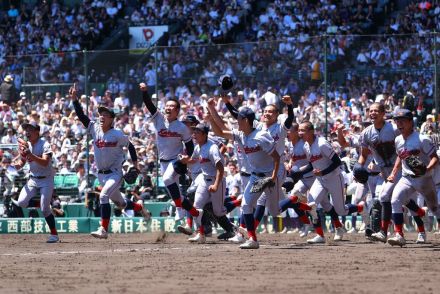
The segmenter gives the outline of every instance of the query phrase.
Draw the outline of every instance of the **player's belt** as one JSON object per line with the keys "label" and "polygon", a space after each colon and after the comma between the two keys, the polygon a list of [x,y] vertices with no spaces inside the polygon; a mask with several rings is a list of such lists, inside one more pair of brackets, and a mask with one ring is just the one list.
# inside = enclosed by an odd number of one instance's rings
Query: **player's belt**
{"label": "player's belt", "polygon": [[240,172],[241,177],[242,176],[249,177],[251,176],[251,174],[244,172]]}
{"label": "player's belt", "polygon": [[98,170],[98,174],[109,174],[113,172],[110,170]]}
{"label": "player's belt", "polygon": [[161,162],[159,163],[166,163],[176,160],[174,159],[168,159],[170,160],[163,159],[158,160]]}
{"label": "player's belt", "polygon": [[251,174],[259,177],[266,177],[266,174],[264,173],[251,172],[253,173]]}
{"label": "player's belt", "polygon": [[372,176],[376,176],[380,174],[380,172],[370,172],[369,174]]}
{"label": "player's belt", "polygon": [[45,176],[38,176],[30,175],[31,178],[39,179],[43,179],[47,177]]}

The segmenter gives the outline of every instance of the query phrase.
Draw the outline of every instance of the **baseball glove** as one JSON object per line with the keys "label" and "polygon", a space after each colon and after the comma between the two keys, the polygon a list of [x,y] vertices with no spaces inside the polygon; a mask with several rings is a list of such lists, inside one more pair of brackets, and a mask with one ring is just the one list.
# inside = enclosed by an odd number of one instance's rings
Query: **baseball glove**
{"label": "baseball glove", "polygon": [[266,177],[266,178],[259,179],[254,182],[252,187],[250,191],[252,193],[257,193],[262,191],[269,187],[273,187],[275,184],[270,177]]}
{"label": "baseball glove", "polygon": [[353,169],[353,176],[356,181],[363,184],[367,183],[369,176],[369,172],[363,167],[359,165],[355,165],[355,166]]}
{"label": "baseball glove", "polygon": [[134,167],[130,167],[128,171],[125,173],[124,178],[125,182],[130,185],[135,183],[137,179],[139,174],[139,170],[138,169]]}
{"label": "baseball glove", "polygon": [[419,157],[412,155],[405,159],[405,161],[407,165],[411,170],[414,174],[416,176],[421,176],[426,174],[427,168],[425,164],[421,161]]}
{"label": "baseball glove", "polygon": [[173,165],[175,172],[179,174],[180,175],[185,175],[187,172],[187,165],[183,163],[179,160],[178,160],[174,162]]}

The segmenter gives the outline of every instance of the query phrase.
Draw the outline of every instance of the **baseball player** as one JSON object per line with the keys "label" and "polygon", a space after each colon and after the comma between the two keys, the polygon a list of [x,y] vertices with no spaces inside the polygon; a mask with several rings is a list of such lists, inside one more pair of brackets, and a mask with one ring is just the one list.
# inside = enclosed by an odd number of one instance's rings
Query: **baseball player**
{"label": "baseball player", "polygon": [[[387,179],[393,169],[393,165],[397,158],[394,141],[399,132],[393,125],[385,120],[385,108],[383,104],[378,103],[374,103],[370,106],[369,115],[372,124],[362,131],[360,140],[361,144],[361,152],[358,161],[358,165],[354,167],[354,173],[356,169],[362,169],[366,163],[370,151],[375,163],[380,168],[384,183],[379,198],[382,205],[381,224],[381,231],[371,234],[371,239],[377,241],[386,242],[388,229],[391,219],[392,210],[391,205],[391,198],[392,192],[395,186],[395,182],[388,181]],[[417,206],[414,201],[410,201],[406,206],[411,210],[417,213],[419,217],[425,216],[425,211]],[[365,195],[368,190],[365,183],[356,193],[356,198],[364,198],[364,196],[359,196],[359,194]],[[396,182],[401,174],[396,174]]]}
{"label": "baseball player", "polygon": [[[338,215],[344,216],[355,212],[364,213],[364,203],[359,203],[358,205],[344,204],[344,180],[340,169],[341,161],[338,155],[337,155],[328,141],[321,137],[316,137],[314,133],[314,128],[311,122],[306,121],[300,124],[299,129],[299,136],[305,141],[304,150],[310,163],[307,167],[303,167],[298,171],[293,173],[294,175],[298,173],[303,174],[312,170],[316,178],[309,192],[313,202],[309,206],[320,204],[325,211],[330,214],[335,230],[334,241],[341,241],[345,231],[339,220]],[[309,243],[325,243],[322,227],[319,218],[314,221],[314,226],[317,234],[314,238],[306,240]],[[329,201],[328,194],[331,194],[333,206]]]}
{"label": "baseball player", "polygon": [[98,107],[99,119],[99,123],[92,121],[84,113],[77,96],[76,84],[69,91],[76,114],[81,122],[87,129],[93,140],[95,163],[98,169],[98,179],[102,189],[100,193],[101,225],[98,230],[91,233],[93,237],[101,239],[108,239],[108,229],[111,213],[111,207],[109,202],[110,198],[118,208],[122,209],[126,208],[141,212],[145,219],[149,218],[148,212],[143,208],[143,204],[130,201],[121,195],[120,191],[120,187],[124,180],[123,178],[122,165],[125,160],[123,148],[127,146],[134,166],[138,170],[136,149],[125,134],[121,131],[113,128],[115,113],[110,109],[102,106]]}
{"label": "baseball player", "polygon": [[40,126],[34,121],[22,125],[27,141],[19,138],[19,143],[20,155],[14,160],[12,165],[18,170],[22,168],[27,162],[29,165],[29,179],[25,186],[21,190],[17,203],[21,207],[28,207],[31,200],[40,192],[40,206],[42,213],[51,232],[46,243],[55,243],[59,241],[59,237],[56,228],[54,216],[50,207],[54,188],[54,171],[52,167],[52,154],[51,145],[44,139],[40,137]]}
{"label": "baseball player", "polygon": [[[199,162],[201,170],[201,178],[198,182],[195,198],[194,207],[201,209],[208,203],[211,202],[213,207],[213,211],[220,225],[225,231],[230,233],[229,237],[234,236],[234,228],[232,224],[226,216],[226,208],[224,207],[223,200],[225,193],[225,181],[223,177],[224,173],[224,160],[217,145],[212,141],[208,139],[209,127],[204,124],[199,124],[194,128],[193,137],[197,144],[191,158],[188,156],[183,156],[181,160],[183,164]],[[203,226],[199,226],[197,236],[187,239],[191,242],[205,243],[206,239]]]}
{"label": "baseball player", "polygon": [[[211,124],[215,134],[230,140],[236,141],[245,153],[252,171],[250,179],[245,189],[242,204],[243,215],[246,226],[249,239],[239,247],[243,249],[258,249],[259,245],[256,235],[255,221],[253,211],[259,198],[263,192],[252,193],[251,190],[254,184],[259,178],[270,177],[274,184],[277,182],[277,178],[280,161],[280,157],[276,149],[275,142],[269,133],[264,130],[258,130],[254,128],[255,113],[249,108],[245,107],[241,109],[237,117],[239,129],[220,129],[215,121],[222,121],[215,109],[215,101],[211,98],[208,102],[208,108],[211,114]],[[275,186],[267,189],[263,191],[270,194],[277,193],[279,188]]]}
{"label": "baseball player", "polygon": [[[281,200],[279,204],[281,213],[282,212],[289,208],[293,208],[298,216],[301,223],[305,225],[300,233],[300,237],[306,237],[308,234],[310,225],[310,221],[308,217],[303,211],[310,211],[312,208],[306,204],[307,202],[307,194],[311,187],[315,179],[315,176],[311,170],[301,175],[300,178],[293,179],[295,183],[288,199]],[[289,133],[290,142],[288,144],[288,154],[290,158],[287,170],[297,172],[300,168],[309,164],[307,157],[304,151],[304,146],[305,142],[300,138],[298,133],[299,125],[295,123],[291,126]]]}
{"label": "baseball player", "polygon": [[143,100],[147,108],[151,115],[155,130],[161,170],[163,174],[163,180],[166,187],[177,208],[181,207],[190,212],[191,216],[193,216],[196,224],[200,226],[203,213],[203,209],[196,209],[188,199],[181,196],[179,185],[179,176],[186,174],[186,166],[177,158],[183,154],[183,145],[185,145],[186,152],[189,157],[193,154],[194,146],[190,132],[186,126],[182,122],[177,119],[180,111],[180,104],[177,100],[171,99],[166,102],[164,114],[161,113],[153,103],[148,93],[148,88],[144,82],[139,85],[143,96]]}
{"label": "baseball player", "polygon": [[[388,243],[393,246],[396,245],[403,247],[406,243],[403,232],[403,213],[402,206],[408,202],[410,196],[418,192],[424,197],[427,205],[431,212],[438,217],[440,215],[434,182],[432,176],[432,171],[438,163],[438,158],[435,147],[429,137],[420,134],[414,130],[414,125],[412,112],[406,109],[399,109],[395,115],[394,119],[401,134],[395,138],[396,151],[398,155],[396,162],[392,171],[387,180],[394,183],[397,178],[398,169],[401,167],[402,171],[402,176],[397,182],[392,193],[391,203],[392,207],[392,215],[395,231],[395,236],[388,239]],[[426,243],[426,235],[423,229],[418,236],[416,243]],[[418,161],[423,168],[413,167],[412,160]]]}
{"label": "baseball player", "polygon": [[[277,106],[273,104],[268,105],[264,109],[262,118],[263,122],[256,124],[256,130],[263,130],[269,132],[275,143],[277,152],[280,156],[280,161],[284,163],[285,143],[285,139],[294,119],[293,107],[291,97],[286,95],[281,99],[288,106],[288,116],[282,124],[277,122],[278,120],[279,111]],[[257,202],[256,210],[254,215],[255,219],[255,227],[257,227],[264,215],[266,204],[270,214],[274,217],[279,214],[279,201],[283,198],[282,185],[286,176],[284,164],[281,164],[278,173],[276,186],[277,188],[276,193],[269,198],[267,194],[263,193]],[[238,115],[238,110],[234,108],[226,96],[222,96],[222,99],[232,116],[237,119]]]}

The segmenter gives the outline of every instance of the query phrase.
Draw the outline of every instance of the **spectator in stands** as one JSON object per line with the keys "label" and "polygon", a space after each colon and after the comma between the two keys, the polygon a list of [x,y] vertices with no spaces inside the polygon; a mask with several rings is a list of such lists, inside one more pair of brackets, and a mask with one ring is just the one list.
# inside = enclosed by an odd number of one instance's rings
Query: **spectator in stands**
{"label": "spectator in stands", "polygon": [[5,76],[3,81],[0,86],[0,102],[2,101],[9,104],[16,102],[16,91],[15,87],[13,83],[13,79],[12,75],[9,74]]}

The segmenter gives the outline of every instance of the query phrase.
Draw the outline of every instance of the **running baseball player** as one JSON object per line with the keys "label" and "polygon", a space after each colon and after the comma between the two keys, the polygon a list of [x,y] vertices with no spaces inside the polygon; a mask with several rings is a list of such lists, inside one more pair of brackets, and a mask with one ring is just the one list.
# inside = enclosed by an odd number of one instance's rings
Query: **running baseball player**
{"label": "running baseball player", "polygon": [[91,121],[89,117],[85,115],[78,99],[76,85],[74,85],[69,91],[76,114],[93,139],[93,143],[95,162],[98,169],[98,179],[102,189],[100,193],[101,225],[97,230],[90,233],[93,237],[101,239],[107,239],[111,213],[110,198],[118,208],[122,209],[126,208],[141,212],[145,219],[149,218],[148,212],[144,209],[143,204],[130,201],[121,195],[120,188],[124,180],[123,178],[122,165],[125,160],[123,148],[127,146],[134,166],[138,170],[136,149],[125,134],[121,131],[113,128],[115,113],[110,109],[102,106],[98,107],[99,119],[99,123]]}
{"label": "running baseball player", "polygon": [[[277,106],[273,104],[266,106],[263,112],[262,123],[256,123],[256,130],[263,130],[269,132],[275,143],[277,152],[280,156],[280,162],[284,162],[285,144],[287,133],[291,126],[294,120],[294,115],[291,97],[287,95],[282,97],[282,101],[287,105],[288,111],[288,116],[283,123],[278,123],[278,119],[279,111]],[[255,220],[255,226],[257,227],[264,215],[266,206],[267,206],[269,213],[274,217],[279,214],[279,202],[284,198],[282,190],[282,185],[286,176],[286,171],[283,163],[281,164],[278,173],[277,181],[274,188],[276,192],[269,198],[267,194],[263,193],[257,202],[257,206],[254,214]],[[237,119],[238,115],[238,111],[230,102],[227,96],[223,95],[222,99],[232,116]]]}
{"label": "running baseball player", "polygon": [[[299,136],[305,141],[304,150],[310,163],[305,167],[301,167],[299,171],[292,173],[294,174],[298,173],[303,174],[312,170],[316,178],[309,192],[313,202],[309,206],[320,204],[325,211],[330,214],[334,226],[336,231],[334,238],[335,241],[341,241],[345,230],[339,220],[338,215],[344,216],[355,212],[364,213],[364,203],[359,203],[358,205],[344,204],[344,180],[340,169],[341,161],[329,142],[323,138],[315,136],[314,131],[314,127],[311,122],[306,121],[300,124],[299,129]],[[314,226],[317,234],[314,238],[306,240],[309,243],[325,243],[323,232],[319,217],[314,219]],[[328,195],[330,193],[333,205],[329,201]]]}
{"label": "running baseball player", "polygon": [[200,226],[203,213],[203,209],[196,209],[190,201],[186,198],[182,197],[179,187],[179,176],[186,174],[186,165],[181,162],[179,158],[183,153],[183,145],[185,145],[186,155],[191,156],[194,150],[194,146],[190,132],[186,126],[182,122],[177,119],[180,111],[180,104],[176,99],[171,99],[166,102],[164,114],[161,113],[153,103],[148,93],[148,89],[145,83],[140,83],[139,86],[143,96],[143,100],[152,117],[153,124],[155,129],[161,171],[163,174],[163,181],[176,207],[181,207],[190,212],[191,216],[193,216],[196,224]]}
{"label": "running baseball player", "polygon": [[15,158],[12,165],[18,170],[22,168],[27,162],[29,165],[29,180],[22,189],[19,196],[17,204],[21,207],[28,207],[32,199],[40,192],[40,207],[43,215],[50,230],[50,235],[47,240],[47,243],[54,243],[59,242],[59,237],[56,228],[55,219],[50,206],[53,194],[54,186],[54,171],[52,167],[52,154],[51,145],[44,139],[40,137],[40,126],[35,121],[21,125],[27,139],[28,140],[18,139],[20,153],[19,157]]}
{"label": "running baseball player", "polygon": [[[373,124],[363,130],[360,140],[361,144],[361,153],[358,160],[358,165],[354,167],[354,174],[359,170],[364,169],[370,151],[375,163],[380,168],[384,183],[379,198],[382,205],[381,224],[381,231],[371,234],[371,239],[377,241],[386,242],[388,229],[391,219],[392,210],[391,203],[391,195],[396,183],[387,180],[393,168],[393,164],[397,159],[395,148],[394,141],[399,132],[393,125],[385,120],[385,108],[383,104],[377,103],[373,103],[370,107],[369,116]],[[419,217],[425,216],[425,211],[417,206],[414,201],[410,201],[406,206],[411,210],[417,213]],[[368,190],[364,182],[362,188],[356,193],[356,197],[363,199]],[[395,182],[400,177],[400,173],[397,173]],[[366,231],[367,237],[369,232]]]}
{"label": "running baseball player", "polygon": [[[220,129],[215,122],[221,120],[215,108],[215,101],[211,98],[208,102],[208,108],[211,114],[211,125],[216,135],[223,137],[229,140],[233,140],[237,142],[245,153],[252,171],[250,179],[245,189],[242,204],[242,209],[249,239],[239,247],[243,249],[258,249],[259,245],[256,235],[255,221],[253,211],[263,191],[255,192],[251,192],[253,186],[259,179],[269,177],[271,178],[272,183],[276,183],[280,162],[280,155],[278,154],[274,140],[268,132],[264,130],[258,130],[254,128],[255,113],[249,108],[245,107],[241,109],[237,117],[239,129]],[[277,193],[276,187],[269,187],[263,190],[266,193]]]}
{"label": "running baseball player", "polygon": [[[204,124],[199,124],[194,128],[193,137],[197,144],[191,158],[188,156],[183,156],[181,160],[185,164],[199,162],[201,170],[201,176],[202,180],[198,181],[197,191],[196,189],[194,206],[201,210],[207,203],[211,202],[213,207],[213,211],[220,225],[225,231],[231,233],[225,239],[234,235],[234,227],[226,216],[226,209],[223,203],[225,193],[224,166],[224,160],[217,145],[212,141],[208,139],[209,127]],[[197,236],[187,239],[191,242],[205,243],[206,239],[203,226],[199,226]]]}
{"label": "running baseball player", "polygon": [[[395,236],[388,239],[390,245],[404,246],[406,243],[403,232],[403,214],[402,205],[406,205],[410,196],[418,192],[424,197],[427,205],[431,212],[438,217],[440,213],[436,195],[435,185],[432,176],[432,171],[438,163],[438,159],[435,147],[429,137],[420,134],[414,130],[413,116],[410,110],[402,109],[395,114],[394,119],[401,134],[395,138],[395,142],[396,150],[398,157],[393,169],[387,180],[393,183],[396,181],[398,171],[401,166],[402,172],[402,176],[397,182],[392,193],[391,203],[392,207],[392,216],[394,224]],[[426,243],[426,235],[424,230],[418,234],[417,243]]]}
{"label": "running baseball player", "polygon": [[[294,179],[294,186],[288,198],[280,201],[279,205],[281,213],[282,212],[289,208],[293,208],[298,216],[300,221],[304,226],[299,236],[302,238],[307,236],[311,225],[310,221],[305,211],[311,211],[312,208],[305,203],[309,202],[313,202],[312,200],[308,201],[307,194],[312,186],[315,179],[315,176],[311,170]],[[294,123],[289,131],[288,154],[290,158],[288,165],[288,170],[290,171],[297,172],[300,168],[309,164],[304,148],[305,141],[300,138],[298,133],[299,125]],[[314,210],[311,214],[317,214]]]}

